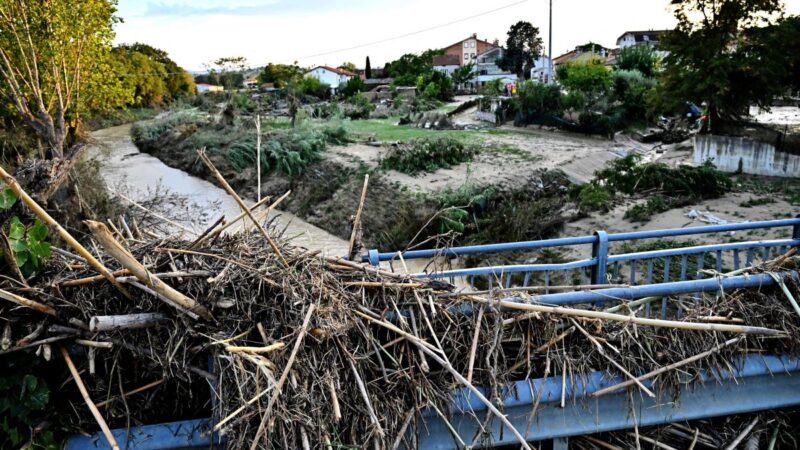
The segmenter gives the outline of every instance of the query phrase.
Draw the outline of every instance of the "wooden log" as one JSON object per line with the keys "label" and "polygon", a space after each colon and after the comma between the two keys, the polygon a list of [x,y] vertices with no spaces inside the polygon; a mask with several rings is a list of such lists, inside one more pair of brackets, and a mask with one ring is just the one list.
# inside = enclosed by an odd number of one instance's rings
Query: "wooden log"
{"label": "wooden log", "polygon": [[[121,265],[127,269],[143,284],[169,299],[173,302],[207,320],[215,320],[210,312],[203,306],[168,285],[152,274],[127,251],[120,243],[115,240],[106,226],[100,222],[88,221],[84,222],[105,251],[119,261]],[[114,277],[114,283],[118,283]]]}
{"label": "wooden log", "polygon": [[71,359],[67,351],[62,346],[61,351],[62,355],[77,386],[84,400],[101,429],[108,442],[109,446],[114,450],[119,450],[119,446],[109,428],[106,422],[91,399],[77,369]]}
{"label": "wooden log", "polygon": [[165,315],[158,313],[141,313],[139,314],[99,316],[94,316],[90,318],[89,325],[89,330],[94,333],[98,332],[125,329],[137,329],[150,327],[168,319]]}
{"label": "wooden log", "polygon": [[24,191],[16,180],[0,166],[0,176],[10,188],[14,191],[18,198],[40,218],[44,222],[55,229],[61,238],[65,241],[77,252],[96,270],[110,281],[125,297],[130,298],[130,294],[126,288],[116,281],[112,273],[55,220],[37,203]]}
{"label": "wooden log", "polygon": [[0,298],[19,305],[27,307],[52,316],[57,316],[56,310],[51,307],[35,301],[31,300],[25,298],[2,289],[0,289]]}

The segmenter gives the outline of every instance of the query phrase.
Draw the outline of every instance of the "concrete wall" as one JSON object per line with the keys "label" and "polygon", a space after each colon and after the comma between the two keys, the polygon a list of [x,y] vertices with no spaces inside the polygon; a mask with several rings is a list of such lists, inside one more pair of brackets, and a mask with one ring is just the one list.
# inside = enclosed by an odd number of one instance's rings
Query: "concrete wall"
{"label": "concrete wall", "polygon": [[707,135],[697,135],[694,139],[694,164],[700,164],[709,159],[721,170],[727,172],[741,172],[747,174],[784,177],[800,177],[800,155],[776,150],[774,145],[742,137]]}

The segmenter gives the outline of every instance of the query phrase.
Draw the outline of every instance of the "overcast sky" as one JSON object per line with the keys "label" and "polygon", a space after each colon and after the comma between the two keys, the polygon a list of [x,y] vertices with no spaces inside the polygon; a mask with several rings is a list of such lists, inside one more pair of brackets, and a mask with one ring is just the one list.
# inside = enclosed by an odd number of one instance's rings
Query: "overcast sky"
{"label": "overcast sky", "polygon": [[[180,65],[189,70],[201,70],[204,64],[224,56],[245,56],[251,66],[261,66],[268,62],[289,63],[296,61],[301,65],[338,65],[348,60],[363,68],[366,55],[370,55],[372,67],[379,67],[403,54],[448,46],[476,32],[481,39],[505,41],[508,28],[517,21],[526,20],[538,26],[547,46],[549,0],[394,0],[194,0],[119,0],[119,15],[125,21],[116,27],[118,43],[143,42],[165,50]],[[675,22],[668,9],[668,0],[553,0],[553,56],[558,55],[590,40],[609,47],[615,46],[616,38],[625,31],[672,28]],[[787,12],[800,15],[800,0],[785,0]]]}

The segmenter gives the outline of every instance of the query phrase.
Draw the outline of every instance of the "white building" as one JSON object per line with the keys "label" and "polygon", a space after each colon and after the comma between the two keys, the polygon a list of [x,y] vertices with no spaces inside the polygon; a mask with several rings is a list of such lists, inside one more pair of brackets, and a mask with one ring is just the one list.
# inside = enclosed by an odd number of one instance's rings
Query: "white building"
{"label": "white building", "polygon": [[451,75],[461,66],[459,56],[457,55],[450,55],[447,54],[443,55],[439,55],[433,56],[432,60],[433,64],[433,70],[445,73]]}
{"label": "white building", "polygon": [[[534,61],[534,65],[531,69],[530,78],[536,81],[547,84],[551,81],[551,62],[549,58],[545,56],[541,56]],[[555,69],[553,67],[553,79]]]}
{"label": "white building", "polygon": [[336,93],[336,91],[341,84],[345,83],[352,78],[357,77],[357,75],[351,72],[341,69],[328,66],[317,66],[305,73],[304,77],[316,77],[321,83],[329,85],[331,88],[332,93]]}
{"label": "white building", "polygon": [[648,31],[628,31],[622,34],[617,40],[617,46],[621,49],[636,45],[656,45],[659,43],[660,39],[668,30],[650,30]]}

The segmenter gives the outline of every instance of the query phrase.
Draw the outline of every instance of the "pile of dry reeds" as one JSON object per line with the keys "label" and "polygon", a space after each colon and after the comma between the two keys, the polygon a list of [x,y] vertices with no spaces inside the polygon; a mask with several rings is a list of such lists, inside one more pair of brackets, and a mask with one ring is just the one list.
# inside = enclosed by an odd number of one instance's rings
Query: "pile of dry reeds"
{"label": "pile of dry reeds", "polygon": [[[654,378],[656,390],[679,385],[678,371],[689,374],[725,365],[745,351],[798,354],[800,319],[781,289],[731,292],[684,304],[682,317],[667,321],[641,318],[642,301],[612,313],[588,305],[580,308],[543,306],[526,297],[506,298],[507,293],[479,294],[454,293],[447,283],[422,281],[345,260],[321,256],[293,246],[241,202],[246,218],[258,224],[255,231],[229,236],[218,223],[193,241],[157,237],[123,227],[112,230],[98,222],[86,222],[93,239],[90,251],[52,221],[48,222],[72,249],[59,251],[35,280],[5,278],[0,283],[0,315],[8,318],[0,359],[17,352],[38,352],[48,358],[61,354],[91,414],[77,403],[61,412],[74,418],[75,427],[104,429],[110,442],[108,427],[212,415],[229,448],[396,448],[404,443],[415,448],[415,434],[425,430],[418,413],[427,408],[447,417],[453,388],[470,388],[514,435],[520,436],[502,414],[501,391],[509,380],[569,374],[564,383],[596,369],[628,378],[618,387],[655,395],[640,382]],[[35,214],[47,221],[48,216],[6,175],[5,180]],[[786,254],[761,270],[794,267],[795,257]],[[486,397],[474,386],[489,387]],[[788,281],[790,295],[798,288]]]}

